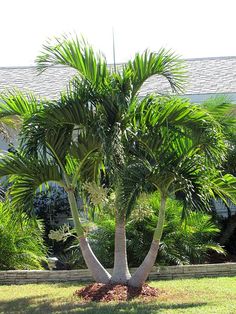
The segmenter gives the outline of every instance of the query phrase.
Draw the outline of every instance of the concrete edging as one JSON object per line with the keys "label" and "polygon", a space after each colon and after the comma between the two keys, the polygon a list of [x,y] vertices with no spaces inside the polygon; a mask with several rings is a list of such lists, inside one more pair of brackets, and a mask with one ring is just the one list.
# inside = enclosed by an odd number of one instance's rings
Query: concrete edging
{"label": "concrete edging", "polygon": [[[71,282],[88,281],[92,281],[92,277],[87,269],[80,269],[76,270],[62,270],[58,271],[44,270],[16,270],[0,271],[0,284],[20,284],[48,282]],[[220,264],[207,264],[193,265],[171,266],[155,266],[150,274],[148,279],[152,280],[156,280],[190,278],[212,277],[225,276],[236,276],[236,263],[224,263]],[[131,273],[135,272],[135,268],[131,269]],[[113,269],[107,269],[111,273]]]}

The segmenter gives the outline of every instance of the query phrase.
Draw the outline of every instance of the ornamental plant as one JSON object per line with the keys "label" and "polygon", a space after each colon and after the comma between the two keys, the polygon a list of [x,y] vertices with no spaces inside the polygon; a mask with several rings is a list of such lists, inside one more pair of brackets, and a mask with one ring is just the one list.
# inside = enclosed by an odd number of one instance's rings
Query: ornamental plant
{"label": "ornamental plant", "polygon": [[[164,97],[157,94],[140,97],[139,93],[146,80],[154,75],[164,77],[173,93],[182,91],[185,77],[182,60],[172,52],[161,49],[158,53],[146,51],[142,54],[136,54],[134,58],[120,67],[111,68],[102,53],[96,53],[92,47],[83,40],[69,38],[65,36],[45,45],[41,54],[36,60],[39,71],[46,71],[49,66],[62,65],[73,68],[77,72],[66,89],[57,100],[39,99],[33,95],[14,91],[1,94],[0,117],[18,116],[22,122],[20,137],[21,142],[17,152],[2,156],[0,163],[0,176],[9,176],[12,183],[10,192],[12,208],[32,214],[32,199],[38,188],[52,180],[66,191],[75,228],[81,251],[87,266],[96,281],[104,283],[109,282],[127,284],[138,287],[144,283],[156,259],[165,223],[166,202],[168,197],[181,192],[187,208],[196,210],[207,206],[210,197],[220,196],[234,198],[235,192],[235,177],[221,174],[220,169],[227,148],[220,123],[205,109],[193,104],[187,100],[168,96]],[[115,195],[114,206],[115,219],[114,262],[113,272],[111,276],[96,257],[87,239],[87,233],[82,222],[83,217],[79,211],[76,195],[80,192],[86,208],[87,192],[84,187],[94,183],[104,185]],[[131,276],[128,268],[126,244],[126,223],[140,194],[144,192],[149,193],[157,190],[160,195],[160,209],[149,252],[135,273]]]}

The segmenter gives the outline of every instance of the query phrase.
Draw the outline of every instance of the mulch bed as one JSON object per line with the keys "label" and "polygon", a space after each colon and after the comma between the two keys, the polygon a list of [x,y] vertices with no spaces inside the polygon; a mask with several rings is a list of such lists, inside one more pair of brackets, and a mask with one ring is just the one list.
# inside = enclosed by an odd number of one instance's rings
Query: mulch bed
{"label": "mulch bed", "polygon": [[116,285],[108,284],[95,283],[87,286],[79,290],[75,291],[75,295],[82,298],[84,301],[89,302],[93,301],[98,302],[124,301],[127,301],[132,299],[137,298],[144,300],[149,300],[158,297],[160,294],[160,290],[149,286],[145,284],[140,288],[136,288],[125,285],[117,284]]}

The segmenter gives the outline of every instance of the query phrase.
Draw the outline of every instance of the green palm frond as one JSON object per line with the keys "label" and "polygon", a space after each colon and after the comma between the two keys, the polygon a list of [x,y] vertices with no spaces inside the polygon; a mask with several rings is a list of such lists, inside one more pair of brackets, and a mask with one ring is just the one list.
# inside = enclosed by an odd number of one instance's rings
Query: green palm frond
{"label": "green palm frond", "polygon": [[70,38],[65,35],[61,38],[55,38],[55,43],[48,41],[43,47],[43,51],[40,56],[37,57],[36,62],[38,68],[41,72],[45,70],[49,67],[56,65],[65,65],[73,68],[77,70],[79,75],[93,83],[97,84],[105,80],[109,75],[107,64],[105,59],[101,53],[96,53],[93,49],[83,38],[79,39],[78,37]]}
{"label": "green palm frond", "polygon": [[25,211],[29,213],[32,211],[33,200],[36,190],[42,186],[42,185],[52,181],[64,187],[61,171],[56,163],[52,160],[50,160],[46,164],[45,160],[41,161],[28,156],[18,153],[14,154],[10,153],[7,155],[2,155],[0,161],[0,177],[8,176],[12,185],[9,190],[10,197],[12,206],[20,211]]}
{"label": "green palm frond", "polygon": [[227,204],[230,199],[233,203],[236,203],[236,177],[230,174],[227,174],[223,175],[219,172],[218,176],[217,176],[210,181],[210,191],[212,195],[212,197],[216,198],[219,197]]}
{"label": "green palm frond", "polygon": [[63,124],[80,125],[80,124],[85,125],[91,121],[93,117],[95,109],[93,103],[93,96],[95,100],[95,98],[92,94],[92,92],[87,91],[86,86],[79,82],[78,85],[75,80],[71,86],[70,84],[66,93],[62,93],[60,98],[57,102],[51,103],[44,107],[44,110],[40,112],[41,119],[48,120],[53,126],[58,124],[63,125]]}
{"label": "green palm frond", "polygon": [[[227,181],[229,185],[227,187],[225,180],[222,184],[221,173],[217,169],[220,165],[224,156],[226,148],[224,141],[224,137],[219,124],[206,110],[194,105],[183,99],[158,98],[152,96],[145,99],[141,102],[139,107],[131,108],[134,130],[132,135],[133,145],[130,145],[129,150],[133,159],[131,157],[126,161],[127,165],[127,169],[134,169],[137,162],[139,166],[143,171],[148,169],[148,174],[145,178],[141,176],[141,181],[138,175],[143,173],[137,167],[137,177],[131,171],[123,180],[127,193],[121,193],[125,198],[128,205],[128,195],[130,195],[132,200],[132,205],[135,201],[133,196],[136,190],[142,189],[146,185],[152,191],[151,185],[161,191],[168,191],[168,193],[174,193],[184,201],[184,209],[196,209],[201,210],[210,208],[209,199],[218,195],[224,198],[228,197],[233,198],[235,193],[233,176]],[[125,186],[132,186],[130,190]]]}
{"label": "green palm frond", "polygon": [[83,182],[98,182],[100,178],[100,172],[102,168],[104,171],[103,159],[103,155],[101,150],[101,146],[96,143],[93,147],[89,141],[86,143],[81,141],[77,143],[73,143],[71,150],[71,154],[77,162],[77,166],[73,174],[74,179],[73,180],[74,186],[78,179]]}
{"label": "green palm frond", "polygon": [[179,57],[169,50],[162,49],[156,53],[150,52],[147,50],[142,54],[136,54],[135,58],[127,63],[124,67],[124,72],[131,71],[132,93],[132,97],[134,97],[140,89],[144,82],[149,78],[154,75],[159,75],[167,79],[171,87],[174,92],[178,92],[183,91],[183,86],[186,78],[185,73],[183,62]]}
{"label": "green palm frond", "polygon": [[20,136],[21,140],[21,146],[30,153],[43,150],[48,142],[56,151],[58,155],[62,155],[63,160],[68,150],[68,145],[70,145],[77,133],[82,131],[89,123],[92,128],[92,125],[96,119],[94,119],[95,109],[88,100],[92,96],[88,96],[86,91],[81,84],[78,90],[73,90],[68,88],[68,93],[62,93],[60,99],[56,102],[49,102],[42,105],[39,112],[32,115],[23,125]]}
{"label": "green palm frond", "polygon": [[61,125],[57,124],[53,126],[53,123],[47,123],[47,121],[36,115],[32,116],[22,127],[20,135],[20,146],[23,150],[25,154],[36,157],[41,158],[42,156],[47,157],[47,154],[51,154],[51,147],[56,152],[62,162],[64,162],[67,153],[72,141],[73,133],[73,125],[67,124]]}
{"label": "green palm frond", "polygon": [[64,125],[63,127],[53,128],[48,130],[46,136],[46,145],[47,145],[49,149],[49,154],[51,149],[55,152],[60,161],[60,162],[64,163],[65,161],[66,156],[71,146],[73,133],[73,129],[74,128],[69,125]]}
{"label": "green palm frond", "polygon": [[212,97],[202,103],[201,106],[205,109],[221,124],[223,128],[226,133],[230,132],[231,128],[235,129],[236,116],[235,105],[228,97],[224,96],[219,96],[217,97]]}
{"label": "green palm frond", "polygon": [[4,117],[17,116],[21,117],[22,118],[27,118],[31,116],[33,114],[39,111],[42,106],[40,100],[32,93],[24,93],[18,90],[10,90],[0,94],[0,118]]}
{"label": "green palm frond", "polygon": [[185,99],[158,97],[151,96],[144,99],[140,104],[140,106],[131,109],[131,115],[133,124],[139,138],[147,144],[153,151],[157,151],[158,159],[159,157],[160,148],[163,151],[171,147],[175,154],[178,149],[181,152],[187,143],[186,149],[194,150],[200,150],[207,158],[207,162],[220,163],[224,157],[226,148],[221,128],[218,122],[205,110],[197,106],[190,103]]}
{"label": "green palm frond", "polygon": [[22,128],[26,127],[26,121],[41,110],[43,106],[43,104],[47,102],[46,100],[42,100],[38,98],[32,93],[24,93],[20,91],[16,90],[9,90],[0,94],[0,112],[1,130],[4,136],[9,140],[12,136],[16,137],[16,132],[13,132],[13,130],[17,131],[21,133]]}
{"label": "green palm frond", "polygon": [[152,168],[148,161],[142,159],[138,160],[137,159],[132,161],[128,164],[126,166],[120,174],[120,180],[119,185],[117,188],[117,203],[121,210],[126,210],[126,216],[129,217],[133,209],[137,199],[140,194],[144,191],[152,188],[152,183],[149,179],[152,172]]}

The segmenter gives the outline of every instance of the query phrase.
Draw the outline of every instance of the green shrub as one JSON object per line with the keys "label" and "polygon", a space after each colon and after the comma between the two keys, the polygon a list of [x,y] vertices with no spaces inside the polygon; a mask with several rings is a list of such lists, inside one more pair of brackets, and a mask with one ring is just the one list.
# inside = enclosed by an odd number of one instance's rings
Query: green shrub
{"label": "green shrub", "polygon": [[[223,249],[215,240],[220,232],[220,229],[218,228],[211,215],[205,212],[190,212],[183,221],[182,216],[182,210],[183,210],[181,202],[172,199],[168,199],[167,205],[165,225],[159,253],[157,259],[158,263],[167,265],[184,264],[195,264],[207,261],[208,257],[213,251],[221,254],[225,254]],[[146,198],[146,206],[150,207],[150,214],[140,220],[136,218],[131,222],[131,230],[135,231],[131,233],[130,244],[130,248],[134,255],[133,260],[143,260],[139,258],[141,247],[140,249],[139,241],[134,242],[137,237],[142,240],[146,253],[149,247],[146,242],[150,243],[152,234],[157,221],[157,217],[159,206],[159,198],[156,193],[147,198]],[[139,202],[145,203],[142,199]],[[136,230],[138,230],[138,234],[135,234]]]}
{"label": "green shrub", "polygon": [[70,209],[67,195],[65,191],[60,186],[51,185],[49,188],[42,191],[38,191],[35,196],[34,201],[34,212],[37,217],[43,222],[44,228],[44,238],[46,245],[50,248],[51,256],[56,256],[62,252],[66,247],[67,243],[54,241],[49,238],[48,235],[51,229],[57,229],[60,225],[65,217],[71,217]]}
{"label": "green shrub", "polygon": [[[168,199],[165,225],[159,253],[158,252],[157,263],[165,265],[190,264],[202,263],[206,261],[209,254],[213,251],[220,253],[224,253],[223,248],[214,241],[220,231],[210,215],[203,212],[191,212],[184,221],[182,218],[182,203],[173,199]],[[159,206],[159,198],[157,193],[149,196],[143,194],[140,199],[127,224],[127,250],[129,265],[135,267],[139,265],[143,260],[149,249],[157,219]],[[98,226],[92,234],[90,241],[97,255],[107,267],[111,267],[113,263],[114,233],[115,227],[114,220],[104,219],[98,222]]]}
{"label": "green shrub", "polygon": [[[190,212],[183,221],[182,214],[183,206],[181,202],[174,199],[169,198],[167,202],[165,226],[156,263],[163,265],[190,264],[203,263],[207,261],[208,257],[213,251],[224,255],[224,250],[215,240],[219,234],[220,230],[210,214],[203,212]],[[153,237],[153,233],[157,223],[158,212],[160,203],[158,192],[150,195],[144,194],[140,197],[127,223],[126,231],[127,239],[127,251],[129,266],[136,267],[141,264],[149,249]],[[94,223],[85,227],[90,229],[89,240],[95,254],[105,267],[113,268],[115,223],[113,215],[98,215]],[[64,268],[68,269],[81,268],[85,267],[81,254],[78,243],[71,238],[67,246],[62,254],[57,255]]]}
{"label": "green shrub", "polygon": [[0,270],[17,269],[42,269],[42,262],[46,262],[46,256],[47,250],[44,244],[43,239],[43,226],[41,222],[30,219],[29,218],[21,217],[21,219],[17,219],[10,211],[6,204],[0,203]]}

